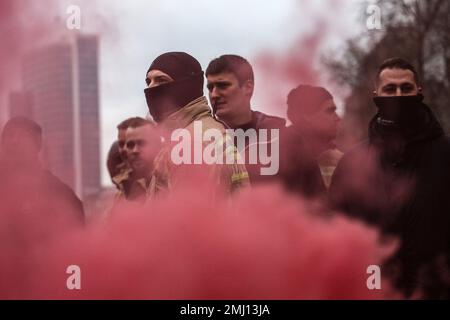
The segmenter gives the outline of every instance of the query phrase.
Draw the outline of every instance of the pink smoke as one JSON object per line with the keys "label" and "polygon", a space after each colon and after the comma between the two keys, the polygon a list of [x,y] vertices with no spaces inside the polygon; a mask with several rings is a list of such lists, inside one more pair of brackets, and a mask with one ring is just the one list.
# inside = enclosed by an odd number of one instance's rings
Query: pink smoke
{"label": "pink smoke", "polygon": [[[383,281],[381,292],[368,290],[366,283],[368,276],[366,270],[369,265],[381,265],[383,259],[392,251],[392,247],[382,247],[377,242],[378,232],[338,216],[327,219],[316,216],[318,212],[309,203],[285,195],[277,186],[267,186],[244,192],[236,197],[231,205],[229,201],[214,202],[204,193],[206,189],[185,189],[171,198],[152,202],[144,207],[130,206],[119,207],[114,214],[101,224],[92,225],[84,231],[70,232],[45,246],[35,242],[19,253],[2,240],[1,251],[17,258],[2,264],[1,274],[10,281],[0,283],[1,298],[111,299],[376,299],[393,297],[388,282]],[[66,287],[68,265],[78,265],[81,269],[81,290],[70,291]],[[34,228],[31,220],[28,228]]]}
{"label": "pink smoke", "polygon": [[[285,115],[287,96],[290,90],[301,84],[306,84],[318,86],[325,86],[333,95],[341,93],[336,85],[329,81],[326,69],[322,66],[321,61],[326,51],[326,45],[333,36],[338,37],[343,28],[335,19],[344,8],[342,0],[332,0],[323,3],[323,7],[319,12],[314,6],[313,2],[301,1],[295,3],[289,29],[285,32],[296,35],[291,44],[284,50],[274,49],[261,52],[255,57],[255,67],[261,70],[262,79],[256,79],[258,89],[263,94],[262,99],[266,111],[279,115]],[[303,29],[309,20],[312,26],[307,30]],[[298,19],[302,19],[301,24]]]}
{"label": "pink smoke", "polygon": [[[21,90],[21,65],[24,54],[60,34],[74,32],[74,30],[69,31],[66,26],[66,20],[69,16],[66,11],[69,3],[65,6],[58,0],[45,0],[37,2],[22,0],[2,0],[0,4],[0,30],[2,34],[2,44],[0,48],[0,116],[7,116],[8,95],[12,90]],[[77,0],[71,3],[80,6],[82,17],[82,32],[101,34],[114,41],[118,39],[118,31],[113,23],[115,16],[111,14],[107,15],[103,14],[104,10],[98,6],[98,1]]]}
{"label": "pink smoke", "polygon": [[[0,298],[56,299],[132,299],[373,299],[393,297],[389,284],[384,280],[381,291],[370,291],[365,284],[369,276],[366,272],[368,265],[380,265],[393,249],[378,245],[378,232],[339,216],[332,218],[322,218],[313,204],[289,196],[277,186],[260,187],[236,196],[232,204],[227,200],[213,202],[208,187],[197,182],[168,199],[155,200],[144,207],[128,205],[120,206],[104,222],[90,225],[84,231],[74,230],[70,221],[64,221],[54,226],[54,232],[46,228],[54,219],[54,213],[64,214],[65,209],[59,206],[50,212],[26,217],[10,215],[3,209],[0,215],[1,236],[0,249]],[[269,104],[276,106],[285,105],[285,89],[303,82],[314,83],[320,81],[313,66],[325,28],[319,29],[292,46],[293,50],[281,57],[268,53],[262,54],[258,60],[277,82],[256,81],[260,84],[270,83]],[[47,23],[49,15],[38,13],[35,8],[25,7],[22,2],[2,1],[0,5],[0,25],[18,36],[6,38],[10,51],[0,51],[0,89],[9,80],[3,76],[18,72],[17,55],[29,48],[35,39],[52,32]],[[69,291],[66,286],[68,265],[78,265],[81,269],[81,291]],[[21,20],[18,16],[33,17],[36,25]],[[51,199],[52,193],[43,198]],[[49,235],[42,240],[42,233]]]}

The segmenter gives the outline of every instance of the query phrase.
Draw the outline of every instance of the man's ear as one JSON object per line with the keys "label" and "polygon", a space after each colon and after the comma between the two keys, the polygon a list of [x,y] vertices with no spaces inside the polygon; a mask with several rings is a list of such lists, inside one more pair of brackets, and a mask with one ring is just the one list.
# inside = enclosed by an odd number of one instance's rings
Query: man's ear
{"label": "man's ear", "polygon": [[254,82],[251,80],[247,80],[244,84],[243,86],[245,94],[246,95],[249,97],[252,97],[254,90]]}
{"label": "man's ear", "polygon": [[378,91],[378,80],[374,80],[373,83],[373,87],[374,89],[372,93],[373,93],[373,96],[378,96],[377,89]]}
{"label": "man's ear", "polygon": [[422,93],[422,89],[423,91],[422,86],[418,86],[418,92],[421,93]]}

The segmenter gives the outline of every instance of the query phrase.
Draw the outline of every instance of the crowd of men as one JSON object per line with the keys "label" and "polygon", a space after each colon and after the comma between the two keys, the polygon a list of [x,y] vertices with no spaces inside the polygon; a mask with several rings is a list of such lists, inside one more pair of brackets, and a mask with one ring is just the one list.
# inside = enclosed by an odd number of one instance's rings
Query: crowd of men
{"label": "crowd of men", "polygon": [[[421,82],[414,67],[402,58],[390,58],[380,65],[374,84],[373,99],[378,111],[369,124],[368,139],[344,154],[335,145],[339,121],[333,96],[325,88],[302,84],[290,91],[287,97],[288,127],[285,119],[258,112],[251,102],[256,82],[252,67],[245,58],[235,55],[223,55],[211,61],[204,72],[199,62],[189,54],[182,52],[167,52],[157,57],[151,64],[145,75],[146,86],[144,94],[152,120],[136,117],[125,120],[117,126],[117,137],[108,154],[107,167],[113,183],[117,189],[116,202],[146,203],[162,194],[171,194],[193,182],[208,181],[212,187],[208,189],[212,197],[218,194],[227,196],[245,189],[268,183],[280,183],[287,192],[305,199],[318,199],[332,212],[338,212],[378,228],[384,236],[396,236],[399,240],[398,251],[386,262],[385,269],[395,285],[406,297],[410,297],[419,289],[425,298],[449,298],[450,208],[450,142],[432,111],[423,101]],[[29,119],[13,118],[3,129],[1,140],[1,173],[10,183],[2,184],[2,195],[12,192],[11,185],[28,201],[34,197],[36,202],[42,202],[42,197],[34,195],[42,183],[49,184],[53,191],[51,199],[60,201],[69,209],[63,213],[83,222],[83,207],[71,190],[39,165],[38,157],[42,139],[40,127]],[[213,140],[214,150],[233,161],[219,161],[202,165],[176,164],[172,158],[176,144],[171,138],[174,132],[183,129],[195,136],[196,124],[201,124],[202,134],[214,128],[222,137]],[[263,163],[249,163],[251,139],[245,139],[245,148],[241,150],[229,134],[229,130],[255,131],[257,145],[278,153],[279,169],[274,175],[263,175],[261,169]],[[262,129],[278,131],[274,138],[261,135]],[[21,179],[21,175],[34,177],[31,184]],[[205,79],[210,103],[204,94]],[[27,174],[29,169],[39,173]],[[232,139],[232,147],[226,143]]]}

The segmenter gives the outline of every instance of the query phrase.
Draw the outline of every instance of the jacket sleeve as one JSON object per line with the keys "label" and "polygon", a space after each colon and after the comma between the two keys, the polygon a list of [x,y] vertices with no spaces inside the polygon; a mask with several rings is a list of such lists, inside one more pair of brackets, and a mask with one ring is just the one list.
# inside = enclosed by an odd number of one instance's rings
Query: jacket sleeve
{"label": "jacket sleeve", "polygon": [[[233,193],[241,189],[250,187],[250,182],[249,175],[246,169],[245,164],[239,163],[241,156],[237,148],[231,143],[224,145],[225,154],[225,158],[229,158],[233,159],[233,164],[225,163],[222,167],[221,174],[221,178],[223,185],[228,186],[228,192]],[[225,141],[231,138],[226,135],[225,134]]]}

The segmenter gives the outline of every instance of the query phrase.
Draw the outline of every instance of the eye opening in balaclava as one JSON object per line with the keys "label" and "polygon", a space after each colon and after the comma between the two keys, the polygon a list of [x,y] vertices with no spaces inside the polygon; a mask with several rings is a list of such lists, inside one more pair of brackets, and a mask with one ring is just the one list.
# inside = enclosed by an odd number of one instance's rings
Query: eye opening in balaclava
{"label": "eye opening in balaclava", "polygon": [[189,103],[199,97],[203,96],[204,75],[200,64],[195,58],[184,52],[167,52],[157,57],[152,63],[147,72],[154,70],[159,70],[169,75],[174,81],[150,88],[144,90],[149,111],[155,121],[159,123],[165,119],[171,114],[182,108]]}

